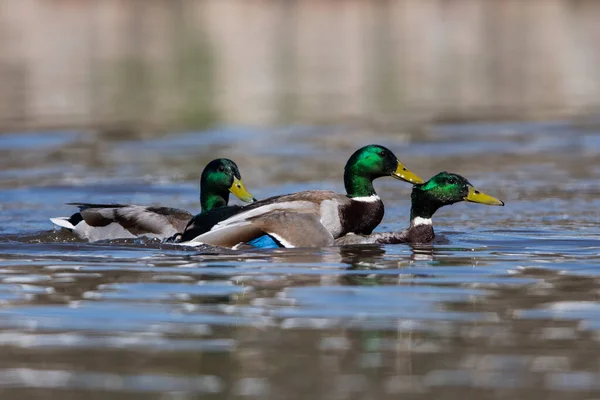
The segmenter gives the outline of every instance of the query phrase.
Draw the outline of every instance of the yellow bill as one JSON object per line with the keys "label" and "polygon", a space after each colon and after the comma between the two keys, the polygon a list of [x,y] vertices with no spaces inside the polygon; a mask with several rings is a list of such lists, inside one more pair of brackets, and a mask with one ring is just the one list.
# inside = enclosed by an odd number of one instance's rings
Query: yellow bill
{"label": "yellow bill", "polygon": [[504,202],[496,198],[479,191],[470,185],[468,195],[464,199],[465,201],[495,206],[504,206]]}
{"label": "yellow bill", "polygon": [[397,179],[405,181],[414,184],[420,184],[425,182],[415,174],[409,170],[399,161],[397,163],[397,168],[395,172],[393,172],[391,176]]}
{"label": "yellow bill", "polygon": [[229,189],[231,193],[241,200],[245,202],[252,202],[256,201],[252,194],[248,192],[241,180],[234,177],[233,183]]}

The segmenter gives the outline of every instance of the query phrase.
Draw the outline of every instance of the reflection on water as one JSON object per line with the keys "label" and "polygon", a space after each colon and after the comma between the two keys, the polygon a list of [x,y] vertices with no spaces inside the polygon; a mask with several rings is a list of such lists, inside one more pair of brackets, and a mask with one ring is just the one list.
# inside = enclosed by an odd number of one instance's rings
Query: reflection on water
{"label": "reflection on water", "polygon": [[[503,210],[462,203],[441,210],[435,221],[439,236],[431,246],[398,245],[197,254],[195,250],[178,248],[149,240],[83,243],[62,232],[50,231],[49,217],[72,212],[63,202],[87,200],[166,204],[196,211],[198,164],[214,156],[228,155],[239,163],[249,188],[262,197],[284,191],[326,187],[341,189],[341,167],[349,149],[363,144],[352,139],[323,159],[333,144],[310,139],[300,154],[242,145],[208,136],[207,143],[196,137],[185,148],[185,134],[175,141],[119,142],[92,140],[85,135],[59,134],[36,147],[2,148],[0,220],[0,349],[0,392],[8,398],[80,398],[91,394],[121,398],[223,398],[348,399],[498,397],[545,399],[588,398],[600,395],[598,355],[600,351],[600,249],[598,164],[599,143],[597,134],[558,127],[514,125],[507,127],[491,125],[481,128],[510,134],[481,135],[470,126],[441,127],[406,145],[383,137],[411,168],[428,176],[445,168],[465,175],[478,186],[508,201]],[[376,185],[387,206],[382,230],[401,229],[407,222],[409,187],[398,182],[382,180]],[[485,163],[475,154],[486,152]]]}

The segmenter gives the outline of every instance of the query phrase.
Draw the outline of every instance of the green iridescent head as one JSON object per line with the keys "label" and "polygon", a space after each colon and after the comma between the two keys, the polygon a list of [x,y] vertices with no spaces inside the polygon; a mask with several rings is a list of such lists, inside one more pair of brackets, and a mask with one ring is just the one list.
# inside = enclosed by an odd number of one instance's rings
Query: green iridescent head
{"label": "green iridescent head", "polygon": [[462,176],[444,171],[434,176],[426,182],[422,184],[418,184],[413,187],[411,198],[412,202],[411,215],[411,219],[416,217],[429,218],[442,206],[449,205],[462,201],[498,206],[504,206],[504,202],[498,199],[488,195],[474,188],[470,182]]}
{"label": "green iridescent head", "polygon": [[344,174],[344,180],[347,193],[350,197],[369,196],[375,194],[372,184],[373,179],[385,176],[390,176],[411,183],[421,183],[424,181],[406,168],[397,158],[391,150],[379,145],[372,144],[359,149],[351,156],[346,164]]}
{"label": "green iridescent head", "polygon": [[221,158],[211,161],[203,170],[200,182],[200,197],[202,210],[207,211],[211,209],[226,206],[228,203],[230,192],[244,202],[251,202],[255,201],[254,197],[247,191],[243,184],[239,170],[237,165],[230,159]]}

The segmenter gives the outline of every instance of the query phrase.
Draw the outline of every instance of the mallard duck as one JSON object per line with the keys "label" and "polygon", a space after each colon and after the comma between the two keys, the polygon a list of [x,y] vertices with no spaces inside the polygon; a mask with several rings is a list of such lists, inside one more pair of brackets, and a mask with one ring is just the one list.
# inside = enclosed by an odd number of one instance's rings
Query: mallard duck
{"label": "mallard duck", "polygon": [[[167,207],[151,207],[136,205],[79,203],[67,203],[79,207],[80,211],[69,217],[50,218],[55,225],[71,230],[77,237],[91,241],[114,239],[133,238],[143,236],[164,239],[184,230],[193,215],[185,210]],[[232,160],[221,158],[212,161],[205,167],[202,173],[200,183],[200,201],[202,210],[211,211],[227,206],[230,192],[244,202],[251,202],[256,200],[244,187],[238,167]]]}
{"label": "mallard duck", "polygon": [[432,216],[441,207],[463,201],[495,206],[504,206],[504,202],[496,198],[475,189],[467,179],[457,174],[445,172],[441,172],[422,184],[414,185],[411,195],[410,228],[400,232],[386,232],[364,235],[351,233],[335,240],[335,245],[364,244],[430,243],[435,237],[432,222]]}
{"label": "mallard duck", "polygon": [[232,247],[259,239],[266,235],[280,246],[287,247],[310,247],[333,244],[333,240],[350,232],[369,235],[384,217],[384,206],[373,186],[373,180],[380,177],[389,176],[411,183],[420,183],[424,181],[406,168],[389,149],[379,145],[368,145],[358,150],[349,158],[344,170],[344,180],[346,195],[336,193],[332,191],[314,190],[272,197],[235,210],[224,209],[199,215],[190,222],[181,236],[180,241],[183,245],[209,244]]}

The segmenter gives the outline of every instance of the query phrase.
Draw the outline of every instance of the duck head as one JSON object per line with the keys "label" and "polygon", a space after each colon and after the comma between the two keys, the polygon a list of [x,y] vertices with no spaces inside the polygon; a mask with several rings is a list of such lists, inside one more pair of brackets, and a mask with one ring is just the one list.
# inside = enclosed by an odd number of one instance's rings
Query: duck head
{"label": "duck head", "polygon": [[350,197],[369,196],[376,194],[371,184],[373,180],[380,177],[388,176],[411,183],[416,184],[423,183],[422,179],[412,172],[401,163],[392,151],[383,146],[372,144],[359,149],[351,156],[346,164],[344,172],[344,180],[347,193]]}
{"label": "duck head", "polygon": [[443,171],[439,173],[424,183],[414,185],[411,196],[412,205],[411,208],[411,222],[416,218],[430,219],[437,210],[441,207],[463,201],[495,206],[504,206],[504,202],[492,196],[486,194],[478,190],[465,178],[460,175]]}
{"label": "duck head", "polygon": [[245,202],[252,202],[256,200],[247,190],[243,184],[238,166],[232,160],[224,158],[220,158],[212,161],[208,164],[203,171],[200,182],[201,190],[201,206],[204,211],[227,205],[230,192],[241,200]]}

